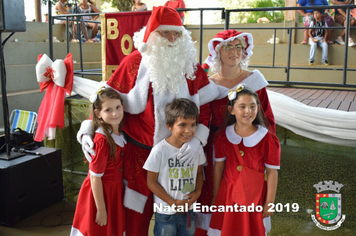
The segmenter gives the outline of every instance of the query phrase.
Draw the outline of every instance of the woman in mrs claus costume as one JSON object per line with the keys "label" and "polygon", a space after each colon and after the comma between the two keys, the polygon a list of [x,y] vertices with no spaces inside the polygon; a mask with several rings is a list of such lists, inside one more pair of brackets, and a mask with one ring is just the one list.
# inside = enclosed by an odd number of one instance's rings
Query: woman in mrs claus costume
{"label": "woman in mrs claus costume", "polygon": [[[223,125],[228,101],[227,97],[229,90],[234,89],[240,84],[243,83],[258,94],[259,99],[261,102],[261,107],[267,118],[266,125],[269,130],[275,133],[275,121],[268,97],[266,88],[268,83],[259,70],[248,71],[248,63],[249,59],[252,54],[253,44],[253,38],[250,33],[240,32],[230,29],[218,33],[208,44],[210,54],[203,65],[203,67],[207,72],[209,67],[214,74],[209,77],[218,87],[220,95],[217,99],[210,103],[211,105],[212,116],[210,124],[210,131],[208,140],[208,144],[204,148],[207,155],[208,165],[204,167],[205,179],[201,196],[197,201],[203,205],[210,205],[213,199],[213,138],[217,130]],[[206,235],[210,220],[211,215],[204,213],[197,213],[197,228],[196,235]]]}

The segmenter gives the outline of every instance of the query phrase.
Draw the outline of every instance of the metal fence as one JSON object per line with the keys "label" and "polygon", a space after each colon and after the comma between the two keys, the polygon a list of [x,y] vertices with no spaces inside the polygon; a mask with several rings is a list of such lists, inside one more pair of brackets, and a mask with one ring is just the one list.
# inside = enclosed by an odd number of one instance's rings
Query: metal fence
{"label": "metal fence", "polygon": [[[274,30],[273,56],[271,65],[264,66],[250,65],[249,68],[267,68],[284,69],[286,74],[286,79],[283,81],[273,81],[269,80],[269,83],[274,84],[294,85],[317,86],[335,87],[352,88],[356,88],[356,84],[350,84],[347,80],[347,71],[356,71],[354,68],[349,68],[348,63],[348,57],[349,53],[348,40],[345,40],[344,51],[344,62],[342,68],[333,66],[323,67],[312,67],[291,66],[291,50],[294,44],[292,34],[297,30],[302,30],[306,28],[302,27],[265,27],[244,27],[241,23],[237,29],[238,30]],[[343,9],[346,13],[346,22],[349,22],[351,17],[350,10],[356,7],[355,5],[341,5],[339,6],[322,6],[300,7],[281,7],[236,9],[214,8],[194,8],[178,9],[178,11],[200,11],[200,23],[198,28],[186,26],[186,29],[191,30],[199,30],[199,62],[202,63],[203,57],[202,59],[203,47],[208,46],[203,44],[204,30],[219,30],[230,29],[230,17],[232,13],[264,11],[291,11],[311,9]],[[342,71],[343,75],[342,83],[307,82],[290,81],[290,74],[292,70],[321,70]],[[286,31],[289,36],[288,43],[288,57],[287,64],[282,66],[277,66],[275,62],[276,48],[276,39],[277,31]],[[205,27],[203,20],[205,11],[214,11],[221,12],[222,19],[225,19],[225,23],[224,27]],[[69,52],[69,38],[68,23],[70,20],[75,21],[82,21],[82,16],[89,16],[98,15],[98,13],[82,14],[72,14],[56,16],[51,16],[50,3],[49,6],[49,19],[51,23],[55,19],[66,19],[67,35],[67,52]],[[80,41],[79,39],[81,71],[75,71],[76,74],[87,75],[101,75],[101,69],[87,70],[83,70],[82,49],[81,39]],[[49,40],[49,47],[50,57],[53,58],[53,44],[52,40]],[[350,30],[355,28],[347,24],[345,38],[349,38]],[[49,39],[52,39],[52,24],[49,24]],[[346,29],[342,26],[334,26],[329,29]],[[92,22],[101,23],[100,21],[90,21]],[[76,27],[79,32],[81,27]]]}

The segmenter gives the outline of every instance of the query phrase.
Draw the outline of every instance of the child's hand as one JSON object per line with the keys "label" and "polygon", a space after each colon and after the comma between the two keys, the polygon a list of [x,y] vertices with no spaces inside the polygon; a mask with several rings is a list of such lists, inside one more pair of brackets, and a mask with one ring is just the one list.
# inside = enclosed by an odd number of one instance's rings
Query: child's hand
{"label": "child's hand", "polygon": [[198,191],[193,191],[193,192],[185,196],[189,199],[188,200],[189,207],[200,197],[201,193],[197,192]]}
{"label": "child's hand", "polygon": [[315,42],[318,42],[320,40],[313,38],[314,43]]}
{"label": "child's hand", "polygon": [[264,206],[263,207],[263,215],[264,219],[266,217],[272,216],[273,214],[273,212],[268,212],[268,211],[270,207],[270,206],[267,205],[271,202],[265,202]]}
{"label": "child's hand", "polygon": [[188,200],[184,199],[186,200],[175,200],[174,204],[177,206],[183,205],[181,206],[184,206],[187,202],[188,204]]}
{"label": "child's hand", "polygon": [[103,226],[107,224],[107,214],[106,210],[104,211],[97,211],[95,222],[100,226]]}

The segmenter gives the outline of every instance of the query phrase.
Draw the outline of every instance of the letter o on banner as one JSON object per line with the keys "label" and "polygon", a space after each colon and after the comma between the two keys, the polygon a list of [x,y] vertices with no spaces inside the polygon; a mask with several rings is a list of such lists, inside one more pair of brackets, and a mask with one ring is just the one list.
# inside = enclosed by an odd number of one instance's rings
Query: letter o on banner
{"label": "letter o on banner", "polygon": [[[121,49],[123,53],[123,54],[127,56],[128,55],[132,52],[133,44],[131,36],[128,34],[126,34],[122,37],[121,42]],[[128,43],[128,48],[125,47],[125,42],[127,41]]]}

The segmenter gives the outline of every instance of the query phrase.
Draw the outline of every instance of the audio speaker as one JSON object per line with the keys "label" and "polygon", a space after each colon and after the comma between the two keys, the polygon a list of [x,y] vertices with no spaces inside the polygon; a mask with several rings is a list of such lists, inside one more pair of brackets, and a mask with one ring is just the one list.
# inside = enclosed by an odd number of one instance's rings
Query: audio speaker
{"label": "audio speaker", "polygon": [[10,160],[0,160],[0,224],[9,226],[29,216],[42,210],[47,207],[52,205],[57,202],[63,200],[63,186],[62,171],[61,150],[52,148],[41,147],[35,150],[43,155],[28,155]]}
{"label": "audio speaker", "polygon": [[26,21],[24,4],[24,0],[0,0],[0,31],[13,32],[22,32],[26,31]]}

